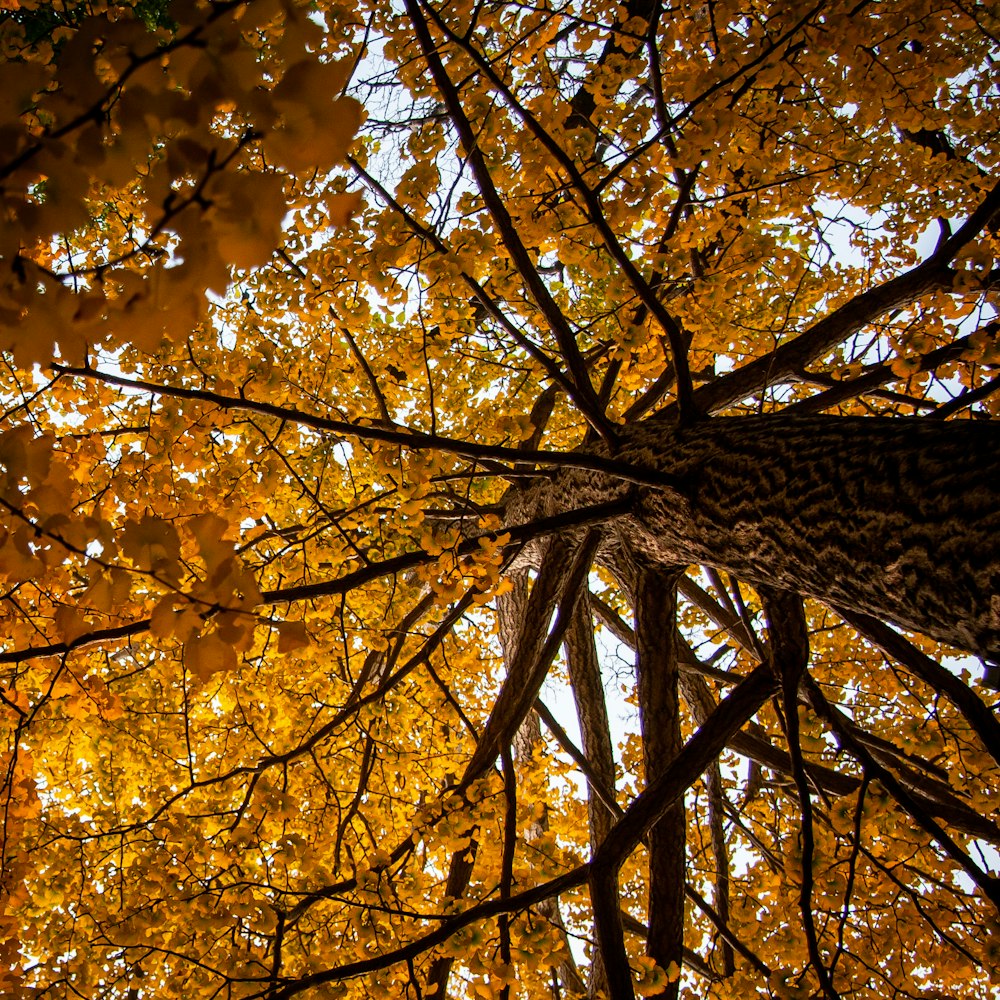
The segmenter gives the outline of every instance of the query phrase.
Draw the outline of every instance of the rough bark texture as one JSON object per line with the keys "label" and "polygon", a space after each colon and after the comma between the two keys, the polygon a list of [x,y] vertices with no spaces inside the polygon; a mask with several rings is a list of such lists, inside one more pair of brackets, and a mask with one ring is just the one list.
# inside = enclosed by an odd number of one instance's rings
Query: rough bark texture
{"label": "rough bark texture", "polygon": [[[566,660],[582,737],[583,751],[595,775],[605,790],[613,791],[615,787],[615,763],[599,657],[594,638],[594,624],[589,594],[583,594],[578,602],[565,640]],[[588,817],[591,851],[596,852],[612,828],[615,819],[608,807],[591,788],[588,793]],[[589,980],[588,995],[592,997],[607,994],[608,982],[600,949],[595,949]]]}
{"label": "rough bark texture", "polygon": [[[594,626],[588,594],[584,595],[577,606],[566,639],[567,664],[581,731],[583,751],[604,788],[614,789],[616,780],[614,756],[599,660],[594,638]],[[588,797],[588,811],[592,843],[595,849],[601,843],[613,824],[613,815],[595,794]]]}
{"label": "rough bark texture", "polygon": [[654,419],[626,429],[616,460],[662,476],[664,487],[641,486],[597,472],[569,471],[524,495],[511,506],[512,523],[527,514],[552,513],[633,494],[633,515],[617,519],[602,557],[612,564],[623,549],[635,550],[665,565],[700,564],[726,569],[741,580],[794,591],[877,617],[994,660],[1000,658],[1000,422],[776,415],[714,418],[681,430]]}
{"label": "rough bark texture", "polygon": [[[680,720],[679,671],[676,636],[677,580],[683,568],[665,569],[640,569],[636,583],[637,688],[647,783],[651,784],[663,776],[682,748]],[[683,960],[683,944],[686,856],[686,815],[683,797],[679,797],[652,828],[649,835],[649,877],[647,954],[668,972],[674,965],[678,973]],[[679,978],[675,978],[658,996],[671,1000],[678,996]]]}

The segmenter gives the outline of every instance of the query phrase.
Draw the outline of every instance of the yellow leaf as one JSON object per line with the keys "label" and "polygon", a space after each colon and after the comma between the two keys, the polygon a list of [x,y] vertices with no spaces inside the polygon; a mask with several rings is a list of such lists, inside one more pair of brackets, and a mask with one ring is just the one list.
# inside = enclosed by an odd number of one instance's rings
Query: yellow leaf
{"label": "yellow leaf", "polygon": [[171,523],[155,516],[144,515],[139,522],[128,520],[124,531],[122,547],[124,554],[132,560],[134,564],[140,568],[172,581],[179,579],[182,571],[179,563],[180,551],[180,540],[176,530]]}
{"label": "yellow leaf", "polygon": [[917,356],[909,356],[907,357],[897,357],[891,362],[890,367],[893,373],[900,378],[907,378],[918,371],[921,366],[921,358]]}
{"label": "yellow leaf", "polygon": [[356,192],[329,194],[324,199],[324,204],[330,224],[337,227],[345,225],[358,210],[362,203],[362,192]]}
{"label": "yellow leaf", "polygon": [[96,610],[107,612],[113,608],[113,593],[111,581],[106,575],[101,574],[94,579],[81,598],[81,602]]}
{"label": "yellow leaf", "polygon": [[71,643],[80,636],[89,631],[91,626],[77,608],[62,606],[56,612],[54,618],[57,632],[65,643]]}
{"label": "yellow leaf", "polygon": [[221,672],[230,672],[235,670],[238,662],[236,653],[231,646],[222,641],[214,632],[190,639],[184,646],[184,662],[186,667],[199,682],[205,682],[214,674]]}
{"label": "yellow leaf", "polygon": [[270,160],[291,171],[326,170],[343,160],[361,120],[361,105],[352,98],[332,96],[339,92],[346,77],[347,67],[337,63],[322,63],[311,57],[292,64],[272,93],[272,100],[282,117],[276,128],[265,137],[264,148]]}
{"label": "yellow leaf", "polygon": [[224,541],[224,536],[229,527],[229,522],[215,513],[206,513],[192,518],[187,522],[186,527],[197,543],[200,554],[210,573],[220,564],[233,555],[234,543]]}
{"label": "yellow leaf", "polygon": [[281,622],[276,625],[279,634],[278,645],[279,654],[293,651],[308,646],[311,640],[304,622]]}
{"label": "yellow leaf", "polygon": [[185,606],[179,611],[174,606],[176,598],[170,594],[161,599],[154,608],[150,618],[150,631],[156,638],[178,638],[185,640],[202,625],[202,620],[196,609],[190,605]]}
{"label": "yellow leaf", "polygon": [[215,236],[218,251],[223,260],[238,268],[249,269],[266,263],[281,239],[281,223],[287,209],[284,198],[282,177],[277,174],[241,173],[225,172],[219,174],[211,192],[213,208],[209,221]]}
{"label": "yellow leaf", "polygon": [[164,597],[155,606],[150,616],[150,631],[156,638],[168,638],[174,636],[174,629],[177,613],[174,609],[172,597]]}

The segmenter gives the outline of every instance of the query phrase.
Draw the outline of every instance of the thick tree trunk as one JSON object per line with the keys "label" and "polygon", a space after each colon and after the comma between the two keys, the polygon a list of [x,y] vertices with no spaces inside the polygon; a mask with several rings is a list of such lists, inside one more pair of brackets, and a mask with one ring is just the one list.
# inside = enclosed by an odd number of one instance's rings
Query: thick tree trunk
{"label": "thick tree trunk", "polygon": [[663,487],[633,484],[605,473],[572,470],[533,490],[510,508],[514,519],[571,509],[634,494],[633,513],[617,520],[604,554],[612,565],[623,549],[635,549],[663,565],[700,564],[724,568],[740,579],[792,591],[869,614],[993,660],[1000,660],[1000,422],[821,416],[778,416],[719,417],[680,430],[655,419],[626,428],[615,460],[663,480]]}

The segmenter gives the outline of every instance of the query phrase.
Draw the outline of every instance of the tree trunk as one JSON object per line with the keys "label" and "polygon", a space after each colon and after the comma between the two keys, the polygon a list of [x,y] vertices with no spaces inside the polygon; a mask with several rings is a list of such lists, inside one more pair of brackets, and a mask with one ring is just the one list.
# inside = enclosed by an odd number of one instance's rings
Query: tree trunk
{"label": "tree trunk", "polygon": [[[1000,423],[906,418],[779,416],[718,417],[679,430],[654,418],[625,429],[614,461],[633,470],[642,485],[602,472],[571,470],[529,491],[509,509],[513,521],[633,495],[632,513],[617,520],[600,557],[613,564],[623,549],[633,549],[664,565],[702,564],[725,569],[741,580],[789,590],[868,614],[993,660],[1000,660]],[[645,485],[660,476],[662,487]]]}

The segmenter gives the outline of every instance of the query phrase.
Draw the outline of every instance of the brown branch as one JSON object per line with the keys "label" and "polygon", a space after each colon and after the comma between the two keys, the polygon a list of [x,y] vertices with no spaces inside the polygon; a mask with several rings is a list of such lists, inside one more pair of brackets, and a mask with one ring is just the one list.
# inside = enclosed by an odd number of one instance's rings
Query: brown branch
{"label": "brown branch", "polygon": [[944,851],[966,874],[1000,912],[1000,878],[984,871],[970,855],[960,847],[917,798],[906,789],[888,769],[879,764],[871,753],[851,732],[849,721],[842,713],[828,702],[817,684],[806,675],[802,689],[806,694],[810,705],[828,725],[841,747],[857,759],[869,777],[877,779],[902,808],[939,844]]}
{"label": "brown branch", "polygon": [[[730,684],[742,680],[740,676],[708,668],[699,661],[689,646],[679,638],[678,654],[685,698],[697,724],[702,726],[716,706],[716,702],[701,675],[713,676]],[[727,748],[777,773],[792,775],[790,755],[760,736],[748,731],[739,731],[734,734]],[[825,792],[839,796],[853,794],[859,784],[859,779],[819,764],[810,763],[808,767],[810,780]],[[601,619],[623,643],[635,649],[635,633],[608,605],[595,595],[589,595],[594,607]],[[696,584],[685,576],[679,588],[686,594],[697,595],[716,624],[725,617],[721,608]],[[740,628],[744,627],[741,621],[734,619]]]}
{"label": "brown branch", "polygon": [[[443,19],[432,10],[432,14],[439,29],[475,62],[481,72],[504,98],[509,107],[565,172],[572,186],[580,195],[586,207],[587,216],[597,231],[608,252],[645,308],[654,316],[667,338],[677,385],[677,411],[682,422],[693,420],[697,415],[693,398],[693,390],[684,333],[675,317],[668,312],[626,251],[608,222],[598,193],[588,184],[572,159],[533,115],[516,98],[490,62],[473,46],[452,31]],[[533,297],[538,298],[535,287],[529,282]],[[491,213],[496,221],[500,222],[491,205]],[[504,210],[503,222],[511,224]],[[506,246],[508,239],[500,229]],[[484,190],[484,199],[490,205]]]}
{"label": "brown branch", "polygon": [[[914,780],[911,768],[908,790],[924,808],[964,833],[1000,845],[1000,831],[992,821],[964,803],[945,786],[924,777]],[[728,748],[771,770],[792,775],[791,761],[788,754],[754,733],[741,731],[735,734]],[[927,664],[922,669],[937,668],[933,675],[949,694],[962,699],[962,708],[988,733],[993,722],[989,710],[963,683],[927,657]],[[760,657],[759,649],[750,645],[745,625],[725,610],[688,577],[681,579],[681,587],[717,625],[734,624],[733,634],[752,655]],[[853,794],[860,783],[859,779],[814,762],[808,762],[806,766],[809,778],[816,788],[837,796]],[[700,671],[693,666],[685,672],[690,706],[700,724],[715,702],[699,675]],[[894,656],[896,649],[905,654],[904,639],[875,619],[836,608],[840,615],[860,629],[860,622],[872,622],[870,638],[876,635],[886,640],[885,650]],[[919,768],[927,768],[927,762],[902,753],[899,749],[859,729],[855,735],[871,749],[894,756],[893,765],[902,769],[907,762]],[[682,670],[690,659],[696,665],[698,660],[681,646]],[[979,704],[978,712],[969,700],[969,695]],[[899,661],[910,666],[904,654]]]}
{"label": "brown branch", "polygon": [[343,326],[339,329],[347,341],[354,356],[361,368],[375,397],[381,418],[387,424],[394,424],[390,413],[384,395],[368,362],[347,326]]}
{"label": "brown branch", "polygon": [[611,995],[618,1000],[633,1000],[634,994],[627,956],[624,949],[618,903],[617,874],[624,861],[635,849],[654,824],[718,756],[736,732],[754,715],[773,693],[776,681],[769,665],[761,665],[724,698],[706,722],[685,745],[665,773],[649,785],[634,801],[591,861],[589,879],[595,911],[598,939],[607,964]]}
{"label": "brown branch", "polygon": [[[680,487],[680,481],[668,474],[635,466],[609,458],[576,452],[538,451],[462,441],[416,430],[360,425],[240,396],[234,397],[204,389],[172,386],[118,376],[106,371],[54,364],[52,369],[62,374],[93,379],[125,389],[139,389],[155,395],[212,403],[223,410],[254,412],[336,435],[392,444],[413,450],[436,450],[472,459],[490,461],[531,462],[541,467],[578,468],[602,472],[629,482],[667,489]],[[514,470],[500,469],[501,475]]]}
{"label": "brown branch", "polygon": [[801,818],[800,834],[802,859],[799,904],[809,957],[826,1000],[840,1000],[829,971],[820,953],[812,901],[815,846],[811,796],[812,792],[805,768],[799,737],[799,688],[807,669],[810,654],[807,623],[802,598],[790,592],[759,588],[767,618],[771,653],[782,683],[782,705],[793,774],[798,794]]}
{"label": "brown branch", "polygon": [[549,292],[524,246],[503,200],[495,185],[483,154],[461,102],[458,90],[448,74],[432,38],[418,0],[405,0],[405,5],[430,72],[442,96],[483,199],[499,235],[527,289],[554,336],[573,379],[574,400],[592,427],[609,443],[614,441],[614,430],[601,409],[584,360],[568,322]]}
{"label": "brown branch", "polygon": [[[459,788],[464,789],[487,772],[504,746],[508,745],[530,709],[562,641],[598,543],[599,533],[592,531],[577,545],[560,536],[555,536],[550,542],[543,557],[540,570],[527,601],[512,661],[475,750],[464,771]],[[454,853],[450,861],[445,894],[454,900],[463,897],[471,878],[478,844],[474,838],[469,847]],[[429,997],[445,998],[453,959],[443,955],[435,961],[429,975]],[[559,606],[552,629],[548,630],[553,609]],[[567,559],[571,555],[572,559],[567,569]]]}
{"label": "brown branch", "polygon": [[615,799],[612,786],[606,783],[582,750],[578,748],[547,706],[540,699],[536,699],[533,709],[552,734],[562,750],[572,759],[588,781],[588,790],[592,798],[600,802],[610,815],[619,818],[624,814],[624,810]]}
{"label": "brown branch", "polygon": [[[498,629],[506,667],[513,662],[519,641],[520,625],[524,618],[529,596],[527,570],[519,570],[507,575],[513,585],[508,592],[499,596],[496,600]],[[556,928],[563,943],[562,956],[554,972],[569,990],[581,994],[587,993],[586,985],[582,979],[574,957],[557,898],[538,904],[538,913]],[[534,711],[528,714],[515,735],[514,749],[518,758],[526,761],[541,740],[540,720],[545,710],[538,697],[533,705]],[[541,836],[548,827],[548,811],[543,809],[541,816],[531,824],[529,836]]]}
{"label": "brown branch", "polygon": [[[679,674],[676,615],[677,609],[677,581],[684,567],[663,568],[643,567],[636,573],[635,594],[636,642],[637,651],[636,666],[640,724],[646,782],[652,784],[665,773],[681,749]],[[682,797],[670,807],[649,831],[648,939],[646,952],[664,970],[679,969],[682,959],[684,920],[684,888],[686,873],[686,813]],[[660,994],[667,1000],[677,1000],[680,979],[676,976]]]}
{"label": "brown branch", "polygon": [[[501,308],[499,304],[473,276],[461,268],[460,276],[484,311],[534,360],[538,362],[552,380],[563,388],[571,398],[575,398],[574,384],[554,360],[517,329]],[[448,245],[437,233],[423,225],[408,211],[371,175],[353,157],[348,157],[347,162],[370,188],[394,211],[401,216],[412,231],[421,238],[430,242],[437,252],[456,259]]]}
{"label": "brown branch", "polygon": [[[572,545],[557,535],[551,542],[529,600],[516,652],[476,749],[463,774],[462,785],[467,785],[483,775],[496,759],[501,746],[509,741],[531,707],[568,628],[599,541],[599,533],[592,529],[580,543]],[[558,599],[558,609],[555,621],[547,635],[548,624]]]}
{"label": "brown branch", "polygon": [[756,970],[765,978],[771,976],[771,969],[743,942],[733,932],[721,915],[701,894],[695,887],[689,884],[686,888],[686,894],[705,915],[719,932],[726,944],[736,951]]}
{"label": "brown branch", "polygon": [[[853,379],[845,379],[808,398],[797,401],[784,408],[784,413],[807,414],[818,413],[844,402],[866,394],[875,394],[876,389],[897,377],[888,363],[876,367]],[[970,336],[964,336],[947,345],[936,349],[921,357],[918,372],[932,371],[940,366],[959,359],[969,346]],[[909,400],[910,406],[919,403],[929,406],[934,406],[932,401]]]}
{"label": "brown branch", "polygon": [[[513,884],[513,865],[517,842],[517,807],[516,782],[510,746],[506,744],[501,750],[502,771],[504,787],[505,810],[503,830],[503,848],[501,862],[500,898],[509,900],[512,894]],[[500,940],[499,954],[501,962],[509,966],[511,962],[510,920],[508,913],[502,913],[498,920],[498,929]],[[506,983],[500,992],[500,1000],[510,1000],[510,986]]]}
{"label": "brown branch", "polygon": [[[860,294],[825,317],[794,339],[777,347],[765,357],[759,358],[695,391],[694,398],[699,409],[707,413],[716,412],[800,371],[876,319],[894,309],[909,306],[928,291],[951,288],[953,273],[949,266],[957,254],[983,231],[1000,212],[1000,182],[998,182],[960,228],[924,261],[902,274]],[[669,407],[657,414],[656,419],[667,421],[677,420]]]}
{"label": "brown branch", "polygon": [[977,387],[964,391],[949,401],[938,406],[931,415],[933,418],[943,419],[986,399],[1000,390],[1000,374]]}
{"label": "brown branch", "polygon": [[[294,979],[284,981],[276,989],[270,977],[266,977],[269,985],[260,992],[246,995],[248,1000],[285,1000],[326,983],[346,981],[405,962],[445,942],[458,931],[469,925],[480,924],[500,914],[521,912],[543,901],[557,896],[586,882],[589,866],[582,865],[556,878],[506,898],[496,898],[476,905],[461,913],[444,919],[436,929],[402,946],[380,955],[320,971]],[[256,981],[252,979],[242,979],[243,983]]]}
{"label": "brown branch", "polygon": [[[588,783],[588,823],[591,854],[595,853],[610,831],[615,813],[603,800],[606,796],[615,805],[615,763],[599,657],[594,635],[595,628],[588,591],[585,587],[576,606],[565,640],[566,664],[582,738],[584,756],[591,768],[583,773],[596,780]],[[609,991],[602,953],[596,949],[591,966],[589,993],[594,996]]]}
{"label": "brown branch", "polygon": [[967,684],[881,621],[856,611],[833,605],[833,610],[863,636],[881,648],[886,653],[911,671],[934,690],[943,694],[956,706],[976,732],[995,761],[1000,765],[1000,725],[992,711]]}
{"label": "brown branch", "polygon": [[[264,604],[289,603],[343,594],[361,585],[432,563],[438,558],[420,550],[370,564],[331,580],[265,591],[262,595]],[[558,533],[569,527],[601,524],[612,518],[626,513],[629,504],[620,502],[547,518],[500,530],[485,532],[459,543],[454,551],[461,557],[481,550],[480,539],[495,540],[503,533],[511,536],[504,550],[510,555],[528,540]],[[115,627],[83,633],[70,642],[61,642],[0,652],[0,664],[24,662],[35,658],[57,656],[102,643],[118,641],[143,634],[149,629],[150,619],[143,619]],[[229,609],[213,605],[205,608],[205,618]]]}
{"label": "brown branch", "polygon": [[[589,789],[616,819],[623,817],[626,811],[615,801],[612,787],[604,785],[582,752],[575,745],[546,706],[540,700],[536,700],[534,708],[541,719],[551,731],[559,745],[575,762],[588,781]],[[724,914],[712,907],[691,884],[687,882],[684,892],[715,926],[723,940],[724,948],[737,952],[766,977],[770,975],[770,970],[730,928]],[[626,930],[633,930],[645,937],[648,929],[623,911],[622,918]],[[685,963],[691,965],[689,950],[684,948]],[[710,774],[719,767],[717,760],[706,773]],[[737,733],[733,738],[733,745],[741,734]]]}
{"label": "brown branch", "polygon": [[[721,926],[728,929],[730,909],[730,866],[728,846],[725,838],[723,798],[725,794],[720,764],[717,759],[705,773],[705,781],[708,798],[708,820],[711,845],[715,868],[714,879],[714,899]],[[733,947],[727,936],[722,934],[722,964],[725,977],[733,976],[735,970],[735,961]],[[684,678],[682,674],[682,692],[684,689]]]}

